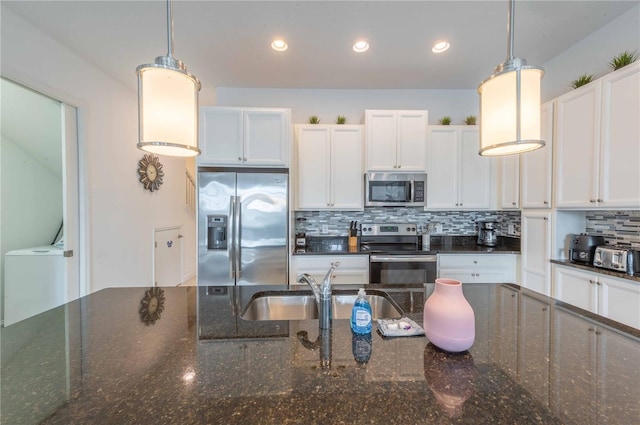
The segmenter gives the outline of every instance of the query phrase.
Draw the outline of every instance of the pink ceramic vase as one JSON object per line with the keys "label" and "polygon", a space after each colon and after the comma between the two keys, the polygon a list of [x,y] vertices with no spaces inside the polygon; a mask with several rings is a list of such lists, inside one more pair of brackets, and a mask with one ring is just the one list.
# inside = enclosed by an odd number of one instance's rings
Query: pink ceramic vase
{"label": "pink ceramic vase", "polygon": [[427,337],[431,343],[443,350],[450,352],[461,352],[470,348],[473,344],[475,337],[475,317],[473,309],[465,298],[462,289],[462,283],[457,280],[442,278],[435,280],[435,290],[425,302],[423,326]]}

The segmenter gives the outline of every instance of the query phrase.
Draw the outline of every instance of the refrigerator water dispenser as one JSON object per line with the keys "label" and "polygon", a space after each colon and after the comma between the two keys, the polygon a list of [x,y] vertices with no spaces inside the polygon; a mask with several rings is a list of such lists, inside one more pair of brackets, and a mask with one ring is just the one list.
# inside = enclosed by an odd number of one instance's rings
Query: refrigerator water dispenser
{"label": "refrigerator water dispenser", "polygon": [[207,215],[208,237],[207,247],[209,250],[218,249],[227,250],[227,216],[223,215]]}

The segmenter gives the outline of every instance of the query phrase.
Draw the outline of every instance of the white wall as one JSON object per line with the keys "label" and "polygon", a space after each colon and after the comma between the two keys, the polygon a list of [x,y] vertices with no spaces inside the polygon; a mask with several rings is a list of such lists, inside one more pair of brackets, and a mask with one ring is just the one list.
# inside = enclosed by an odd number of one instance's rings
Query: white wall
{"label": "white wall", "polygon": [[81,176],[87,189],[84,194],[84,209],[81,213],[86,218],[87,228],[83,230],[88,239],[89,275],[88,289],[92,292],[106,287],[119,286],[144,286],[152,284],[153,235],[154,228],[182,225],[185,236],[185,275],[195,274],[195,220],[189,216],[184,205],[185,180],[185,159],[162,157],[164,182],[159,191],[151,193],[144,190],[138,180],[137,165],[143,154],[136,148],[137,136],[137,99],[136,92],[120,84],[4,7],[1,12],[1,73],[6,77],[78,108],[80,117],[79,130],[81,157]]}
{"label": "white wall", "polygon": [[640,5],[638,5],[580,41],[554,58],[542,65],[545,70],[545,75],[542,81],[542,101],[548,101],[572,90],[570,86],[571,82],[584,74],[595,74],[598,78],[612,71],[608,64],[613,57],[625,51],[640,51]]}
{"label": "white wall", "polygon": [[217,106],[291,107],[293,123],[306,123],[311,115],[319,116],[321,123],[334,123],[337,115],[346,115],[348,124],[363,124],[365,109],[429,109],[429,124],[436,124],[441,117],[447,115],[452,118],[452,124],[460,124],[469,115],[478,115],[478,97],[475,90],[352,90],[336,89],[332,90],[292,89],[261,89],[220,87],[216,91]]}

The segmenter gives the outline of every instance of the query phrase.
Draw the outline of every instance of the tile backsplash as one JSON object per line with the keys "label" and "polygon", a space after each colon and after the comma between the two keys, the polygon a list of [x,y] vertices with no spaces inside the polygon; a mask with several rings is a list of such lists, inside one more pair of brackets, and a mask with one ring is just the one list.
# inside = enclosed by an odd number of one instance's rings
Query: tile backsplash
{"label": "tile backsplash", "polygon": [[303,232],[313,235],[347,235],[350,221],[355,220],[360,224],[364,222],[415,222],[420,226],[424,226],[429,223],[438,223],[442,225],[442,232],[438,234],[434,228],[432,234],[461,235],[473,235],[478,234],[474,223],[479,220],[495,219],[498,223],[499,234],[507,235],[509,223],[513,225],[515,236],[520,236],[521,215],[519,211],[449,211],[439,212],[425,211],[421,208],[400,207],[396,208],[367,208],[363,211],[295,211],[296,225],[296,232]]}
{"label": "tile backsplash", "polygon": [[640,249],[640,211],[624,210],[626,211],[588,211],[586,214],[586,233],[603,235],[607,244],[613,245],[617,245],[628,248]]}

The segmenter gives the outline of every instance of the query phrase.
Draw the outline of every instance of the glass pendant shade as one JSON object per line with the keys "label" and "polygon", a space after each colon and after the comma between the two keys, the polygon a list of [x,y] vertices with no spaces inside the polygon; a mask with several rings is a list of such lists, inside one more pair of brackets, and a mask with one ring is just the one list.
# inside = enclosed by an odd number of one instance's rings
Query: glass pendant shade
{"label": "glass pendant shade", "polygon": [[198,94],[200,85],[198,80],[187,72],[159,66],[152,64],[138,67],[139,137],[138,147],[142,150],[160,155],[187,157],[199,155],[200,151],[197,146],[198,130]]}
{"label": "glass pendant shade", "polygon": [[514,70],[503,71],[495,74],[483,82],[478,89],[480,96],[480,155],[487,156],[494,156],[515,154],[534,150],[544,146],[545,142],[540,139],[540,88],[543,71],[540,67],[520,67]]}

